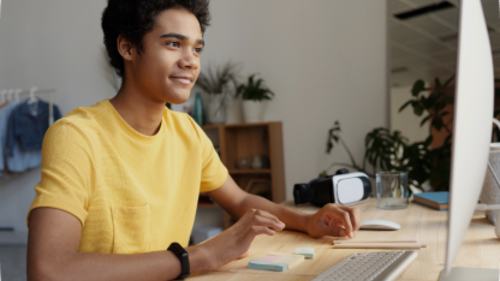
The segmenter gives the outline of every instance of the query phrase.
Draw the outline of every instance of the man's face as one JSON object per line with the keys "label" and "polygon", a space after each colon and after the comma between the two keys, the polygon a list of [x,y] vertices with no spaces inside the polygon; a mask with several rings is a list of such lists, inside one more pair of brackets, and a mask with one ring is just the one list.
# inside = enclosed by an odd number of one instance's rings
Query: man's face
{"label": "man's face", "polygon": [[156,19],[156,24],[154,28],[143,37],[143,52],[139,55],[135,52],[132,62],[132,73],[139,86],[149,97],[162,102],[169,102],[175,104],[183,103],[188,100],[192,88],[200,72],[200,53],[204,45],[200,25],[195,16],[186,10],[182,9],[169,9],[160,13]]}

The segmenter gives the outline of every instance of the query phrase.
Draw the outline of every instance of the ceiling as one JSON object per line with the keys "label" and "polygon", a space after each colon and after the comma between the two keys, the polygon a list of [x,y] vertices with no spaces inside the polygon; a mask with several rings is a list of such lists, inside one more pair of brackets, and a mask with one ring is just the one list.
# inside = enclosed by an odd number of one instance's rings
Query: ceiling
{"label": "ceiling", "polygon": [[[455,73],[457,51],[457,41],[459,10],[459,0],[448,0],[454,7],[449,8],[402,20],[398,19],[393,15],[426,6],[443,2],[443,0],[388,0],[388,12],[389,38],[391,62],[391,86],[395,87],[412,85],[416,80],[433,81],[435,77],[445,80]],[[500,77],[500,23],[499,0],[481,0],[488,27],[494,62],[495,72],[495,77]]]}

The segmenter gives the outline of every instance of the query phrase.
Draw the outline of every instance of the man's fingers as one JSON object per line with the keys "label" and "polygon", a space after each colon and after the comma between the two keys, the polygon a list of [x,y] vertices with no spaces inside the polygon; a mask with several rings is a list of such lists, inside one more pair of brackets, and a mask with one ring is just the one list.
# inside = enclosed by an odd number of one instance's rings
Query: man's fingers
{"label": "man's fingers", "polygon": [[323,225],[325,226],[321,226],[321,230],[320,233],[321,233],[320,237],[327,235],[329,236],[338,237],[344,237],[348,236],[345,229],[341,227],[331,226]]}
{"label": "man's fingers", "polygon": [[275,230],[279,231],[283,230],[284,226],[285,225],[278,220],[272,217],[259,215],[256,213],[252,221],[252,225],[259,226],[270,227],[274,229]]}
{"label": "man's fingers", "polygon": [[[277,217],[265,211],[261,210],[254,209],[250,209],[237,223],[242,227],[248,228],[250,233],[254,236],[261,234],[274,235],[276,231],[280,231],[284,229],[285,225],[284,223],[280,221]],[[253,229],[257,226],[258,228]]]}
{"label": "man's fingers", "polygon": [[272,236],[275,234],[275,231],[265,226],[259,226],[255,225],[251,227],[249,233],[254,237],[261,234],[266,234]]}
{"label": "man's fingers", "polygon": [[345,230],[346,234],[351,238],[354,238],[353,229],[349,212],[345,211],[337,206],[331,204],[329,209],[336,215],[338,219],[340,219],[343,223]]}
{"label": "man's fingers", "polygon": [[353,229],[355,231],[359,230],[360,226],[361,218],[361,213],[359,209],[357,208],[353,208],[341,205],[338,205],[339,208],[349,213]]}
{"label": "man's fingers", "polygon": [[282,228],[279,229],[282,230],[285,226],[285,224],[281,221],[274,215],[266,211],[261,210],[257,210],[255,213],[256,215],[264,217],[269,219],[273,221]]}

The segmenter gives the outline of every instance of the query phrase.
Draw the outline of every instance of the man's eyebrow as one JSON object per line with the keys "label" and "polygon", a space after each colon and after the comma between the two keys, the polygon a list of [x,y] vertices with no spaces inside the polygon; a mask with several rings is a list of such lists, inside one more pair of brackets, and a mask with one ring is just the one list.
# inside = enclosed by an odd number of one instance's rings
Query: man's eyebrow
{"label": "man's eyebrow", "polygon": [[[166,33],[168,34],[164,34],[159,38],[176,38],[180,40],[187,41],[188,41],[188,37],[181,34],[175,33]],[[204,40],[200,39],[198,39],[197,41],[196,39],[196,43],[204,46],[205,44]]]}

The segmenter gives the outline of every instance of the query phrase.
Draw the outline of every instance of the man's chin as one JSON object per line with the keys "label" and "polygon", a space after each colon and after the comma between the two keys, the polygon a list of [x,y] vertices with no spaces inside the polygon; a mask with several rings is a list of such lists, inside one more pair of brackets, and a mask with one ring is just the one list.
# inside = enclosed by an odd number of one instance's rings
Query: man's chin
{"label": "man's chin", "polygon": [[188,101],[190,96],[190,92],[186,92],[188,93],[183,93],[168,95],[167,100],[168,103],[175,104],[182,104]]}

